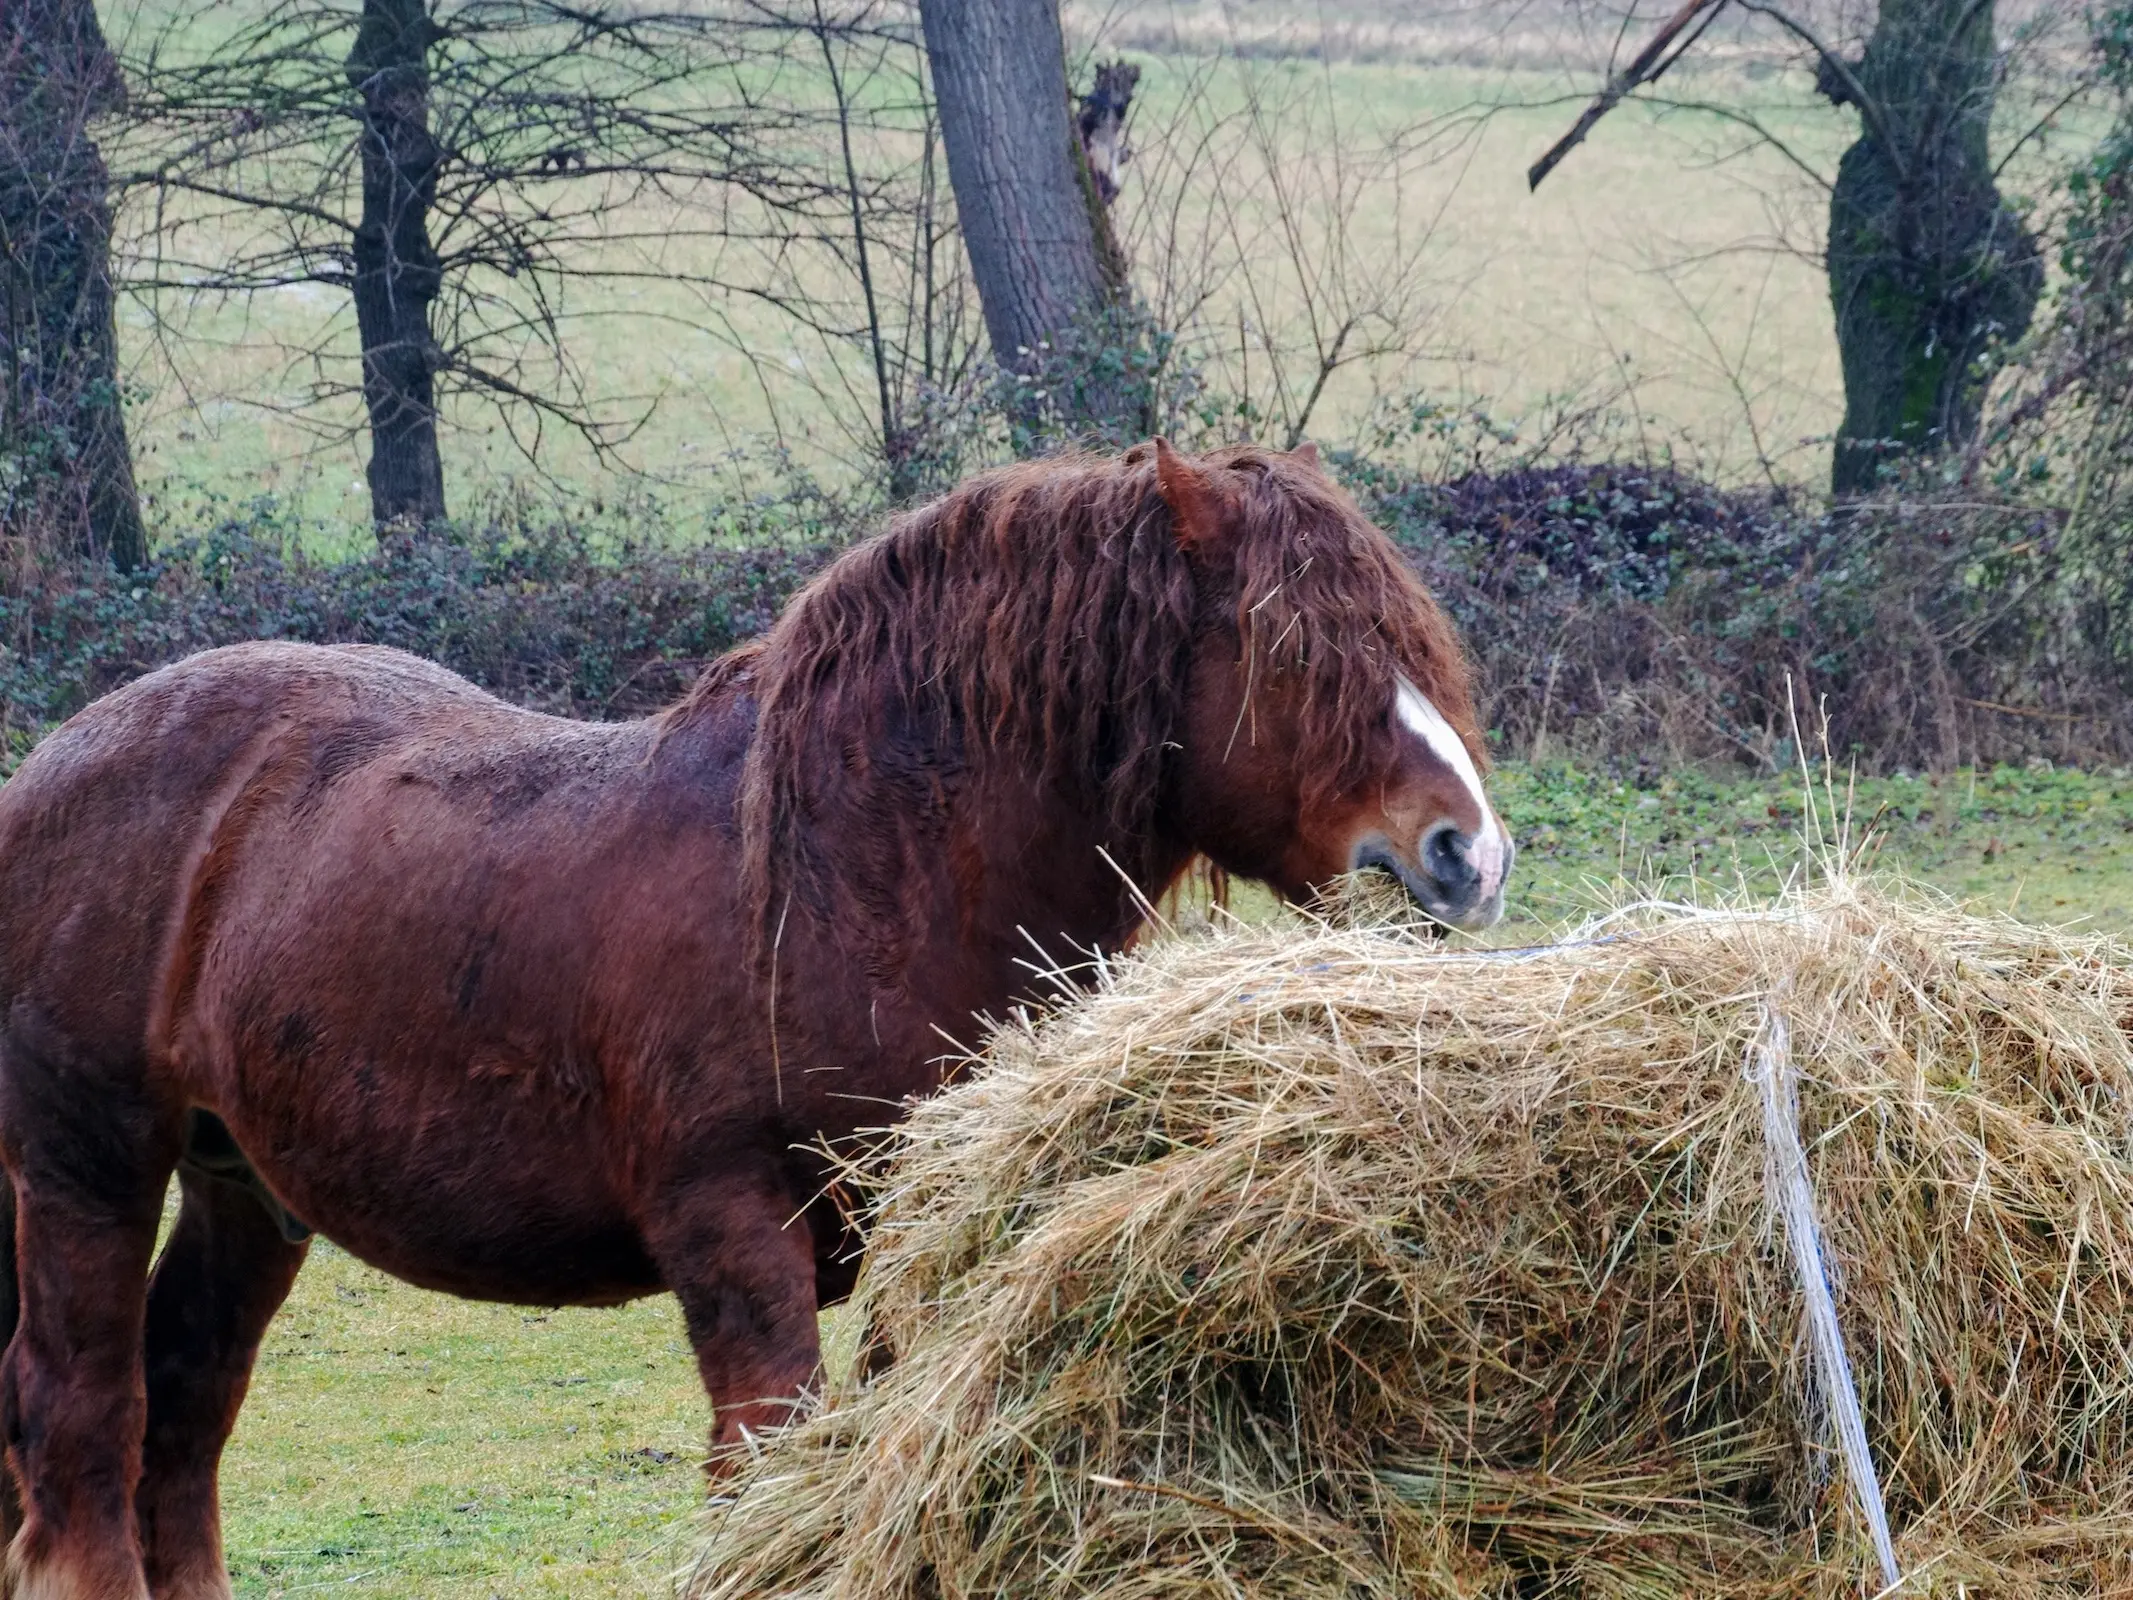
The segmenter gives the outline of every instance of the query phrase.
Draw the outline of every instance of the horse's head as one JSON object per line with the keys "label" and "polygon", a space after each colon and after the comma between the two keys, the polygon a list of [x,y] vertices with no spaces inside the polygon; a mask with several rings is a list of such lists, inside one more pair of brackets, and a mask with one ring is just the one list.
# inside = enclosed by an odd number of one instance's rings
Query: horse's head
{"label": "horse's head", "polygon": [[1455,928],[1485,928],[1499,918],[1514,848],[1485,791],[1466,662],[1450,627],[1397,550],[1323,474],[1311,449],[1289,456],[1243,450],[1190,461],[1159,440],[1154,450],[1157,485],[1195,574],[1198,620],[1172,789],[1178,825],[1192,844],[1225,871],[1267,882],[1291,900],[1309,900],[1344,874],[1373,867],[1391,874],[1430,917]]}

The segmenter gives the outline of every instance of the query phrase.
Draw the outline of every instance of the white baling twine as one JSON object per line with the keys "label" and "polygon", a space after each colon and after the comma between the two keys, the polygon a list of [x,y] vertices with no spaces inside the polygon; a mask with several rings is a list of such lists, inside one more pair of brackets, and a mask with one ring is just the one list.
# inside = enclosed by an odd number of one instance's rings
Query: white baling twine
{"label": "white baling twine", "polygon": [[1849,1480],[1871,1530],[1886,1588],[1893,1589],[1902,1582],[1858,1396],[1831,1292],[1804,1152],[1800,1143],[1797,1080],[1789,1049],[1789,1030],[1782,1016],[1765,1006],[1760,1034],[1749,1050],[1745,1075],[1761,1089],[1766,1147],[1765,1184],[1771,1209],[1782,1217],[1806,1304],[1806,1319],[1822,1384]]}

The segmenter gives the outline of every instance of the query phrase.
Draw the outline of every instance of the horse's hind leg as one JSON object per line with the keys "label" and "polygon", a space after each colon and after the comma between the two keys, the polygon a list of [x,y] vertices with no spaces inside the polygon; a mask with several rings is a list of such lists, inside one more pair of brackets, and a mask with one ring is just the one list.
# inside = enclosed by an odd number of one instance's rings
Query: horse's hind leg
{"label": "horse's hind leg", "polygon": [[255,1193],[237,1183],[182,1168],[180,1215],[153,1273],[146,1312],[145,1369],[147,1408],[143,1469],[136,1502],[149,1586],[156,1600],[227,1600],[231,1593],[222,1553],[217,1479],[220,1456],[237,1416],[266,1327],[293,1285],[308,1246],[290,1242]]}
{"label": "horse's hind leg", "polygon": [[22,1501],[23,1523],[8,1547],[5,1591],[16,1600],[147,1600],[133,1501],[140,1468],[145,1412],[141,1338],[149,1263],[177,1142],[176,1122],[125,1098],[122,1088],[53,1039],[29,1039],[19,1025],[0,1038],[0,1080],[6,1090],[0,1125],[15,1186],[19,1319],[0,1377],[0,1424]]}

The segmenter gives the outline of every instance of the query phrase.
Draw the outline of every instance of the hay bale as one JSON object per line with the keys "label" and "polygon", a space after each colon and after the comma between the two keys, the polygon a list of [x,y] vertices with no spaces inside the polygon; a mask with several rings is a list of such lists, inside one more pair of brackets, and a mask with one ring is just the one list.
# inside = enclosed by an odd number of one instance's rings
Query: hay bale
{"label": "hay bale", "polygon": [[844,1379],[817,1413],[770,1441],[717,1506],[688,1592],[694,1599],[935,1597],[1855,1595],[1882,1587],[1851,1483],[1836,1464],[1802,1327],[1802,1288],[1766,1190],[1761,1094],[1742,1071],[1769,1007],[1788,1022],[1815,1203],[1907,1592],[2056,1596],[2133,1590],[2133,1051],[2133,951],[1840,886],[1757,911],[1633,910],[1580,942],[1513,957],[1445,952],[1369,931],[1229,932],[1167,943],[1124,963],[1088,1002],[998,1037],[989,1070],[920,1109],[903,1131],[860,1302],[900,1359],[874,1383]]}

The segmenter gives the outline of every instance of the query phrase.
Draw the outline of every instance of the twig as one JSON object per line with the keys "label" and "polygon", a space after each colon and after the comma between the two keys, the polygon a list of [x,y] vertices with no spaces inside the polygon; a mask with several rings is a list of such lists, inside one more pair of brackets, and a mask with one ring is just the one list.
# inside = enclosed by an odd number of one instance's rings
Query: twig
{"label": "twig", "polygon": [[1968,697],[1956,696],[1958,703],[1982,709],[2018,717],[2074,723],[2085,719],[2081,714],[2059,713],[2027,708],[2016,707],[1996,702]]}

